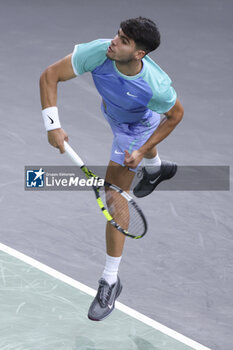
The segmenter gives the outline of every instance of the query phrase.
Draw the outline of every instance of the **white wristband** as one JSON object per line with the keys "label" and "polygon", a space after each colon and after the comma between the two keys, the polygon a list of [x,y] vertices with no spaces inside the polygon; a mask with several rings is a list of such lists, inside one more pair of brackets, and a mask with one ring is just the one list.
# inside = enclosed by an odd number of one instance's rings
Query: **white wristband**
{"label": "white wristband", "polygon": [[42,110],[42,114],[44,122],[45,128],[48,131],[56,129],[61,128],[61,125],[59,120],[58,109],[56,106],[52,106],[54,107],[49,107]]}

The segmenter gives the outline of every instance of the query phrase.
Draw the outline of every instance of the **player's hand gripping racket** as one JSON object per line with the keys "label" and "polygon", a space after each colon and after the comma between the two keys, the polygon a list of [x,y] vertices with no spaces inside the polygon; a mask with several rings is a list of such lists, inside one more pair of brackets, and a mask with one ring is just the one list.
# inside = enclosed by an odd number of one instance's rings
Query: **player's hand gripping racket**
{"label": "player's hand gripping racket", "polygon": [[85,174],[88,179],[93,177],[102,181],[95,181],[94,184],[97,183],[97,185],[92,186],[96,196],[97,202],[101,210],[108,222],[112,224],[115,228],[125,235],[135,239],[139,239],[145,235],[147,231],[147,223],[145,218],[141,210],[133,199],[129,194],[122,190],[118,187],[112,184],[108,183],[101,179],[85,166],[82,160],[66,141],[64,141],[65,150],[67,154],[77,166],[79,166]]}

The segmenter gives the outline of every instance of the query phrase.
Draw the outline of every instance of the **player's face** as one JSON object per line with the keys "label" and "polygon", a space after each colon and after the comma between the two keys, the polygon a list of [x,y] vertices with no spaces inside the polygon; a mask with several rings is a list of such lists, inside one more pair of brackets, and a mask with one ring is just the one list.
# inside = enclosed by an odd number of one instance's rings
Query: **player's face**
{"label": "player's face", "polygon": [[135,44],[134,40],[131,39],[126,36],[122,30],[123,29],[119,29],[118,33],[111,42],[106,54],[109,59],[116,61],[127,63],[131,61],[137,57],[137,53],[138,51]]}

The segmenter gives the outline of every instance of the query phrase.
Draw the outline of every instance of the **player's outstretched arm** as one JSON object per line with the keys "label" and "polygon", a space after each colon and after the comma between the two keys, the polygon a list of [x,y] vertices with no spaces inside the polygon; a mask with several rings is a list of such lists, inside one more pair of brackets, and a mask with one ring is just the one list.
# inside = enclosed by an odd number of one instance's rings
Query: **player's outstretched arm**
{"label": "player's outstretched arm", "polygon": [[[40,92],[42,109],[52,113],[51,116],[48,112],[46,115],[48,119],[48,123],[50,123],[53,125],[48,125],[48,137],[49,143],[55,147],[59,148],[60,152],[64,154],[64,140],[68,141],[68,136],[64,130],[60,126],[58,114],[56,106],[57,104],[57,86],[60,81],[65,81],[73,78],[76,76],[74,73],[71,62],[71,58],[72,54],[69,55],[55,63],[45,69],[40,78]],[[53,128],[54,124],[56,126]]]}
{"label": "player's outstretched arm", "polygon": [[56,106],[57,100],[57,86],[58,82],[67,80],[71,79],[75,77],[71,62],[71,58],[72,54],[67,55],[67,56],[51,65],[45,69],[40,78],[40,92],[42,109],[53,106]]}

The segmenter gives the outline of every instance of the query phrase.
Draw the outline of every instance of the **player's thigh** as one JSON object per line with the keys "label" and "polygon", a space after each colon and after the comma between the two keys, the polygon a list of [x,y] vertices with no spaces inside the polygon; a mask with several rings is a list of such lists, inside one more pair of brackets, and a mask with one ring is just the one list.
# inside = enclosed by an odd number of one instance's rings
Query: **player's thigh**
{"label": "player's thigh", "polygon": [[126,167],[122,166],[119,164],[110,160],[110,161],[107,168],[105,180],[110,183],[114,184],[119,187],[125,191],[129,191],[130,187],[135,175],[135,172],[131,171]]}

